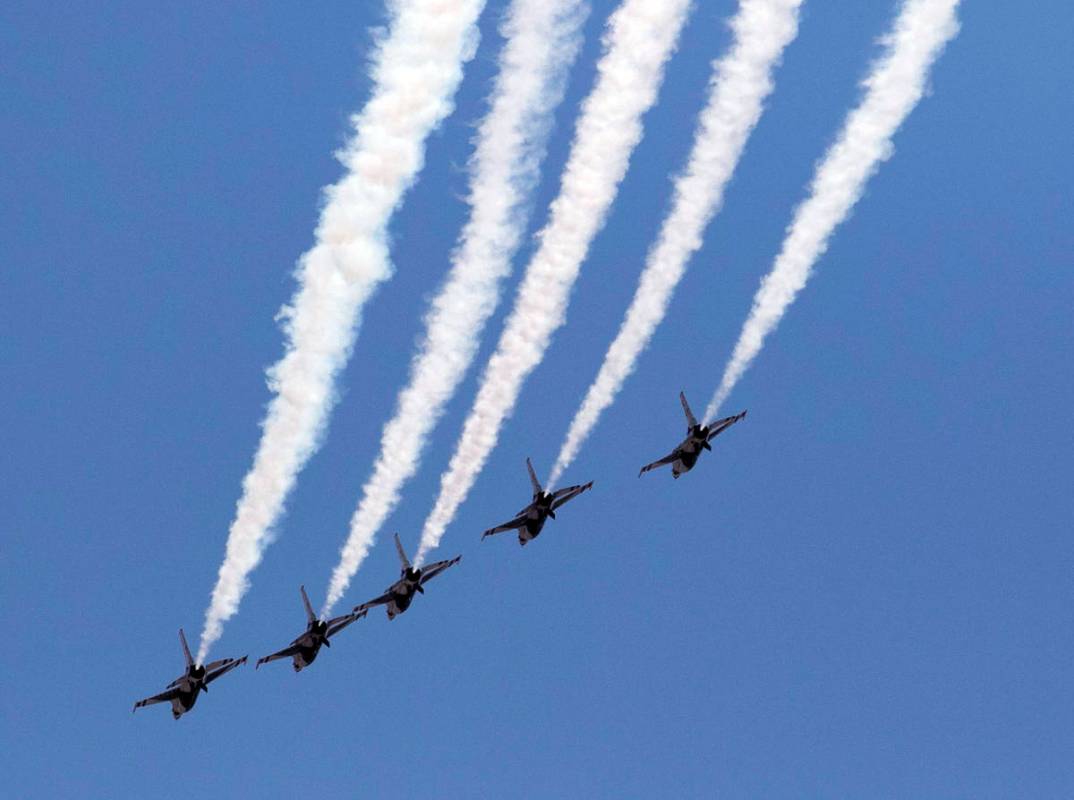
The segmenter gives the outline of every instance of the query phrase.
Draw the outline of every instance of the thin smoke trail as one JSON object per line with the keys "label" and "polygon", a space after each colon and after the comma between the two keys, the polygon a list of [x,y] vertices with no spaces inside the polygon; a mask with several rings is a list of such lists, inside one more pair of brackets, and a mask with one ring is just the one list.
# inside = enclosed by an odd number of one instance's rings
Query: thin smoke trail
{"label": "thin smoke trail", "polygon": [[687,166],[676,180],[672,210],[665,218],[658,237],[648,255],[635,295],[597,376],[572,421],[549,478],[549,490],[555,486],[565,469],[571,464],[605,409],[611,405],[666,313],[671,296],[682,277],[691,256],[700,248],[705,227],[721,206],[725,188],[762,113],[764,100],[773,89],[772,73],[786,47],[797,33],[799,0],[743,0],[730,25],[735,39],[729,53],[714,63],[708,103],[701,114]]}
{"label": "thin smoke trail", "polygon": [[567,74],[581,43],[580,30],[589,8],[583,0],[514,0],[501,30],[506,38],[489,112],[480,126],[471,163],[470,216],[453,257],[452,270],[426,318],[426,333],[412,366],[408,385],[398,396],[396,414],[383,430],[379,455],[350,524],[350,532],[330,582],[323,613],[326,617],[342,596],[374,542],[375,534],[400,501],[402,485],[416,472],[427,439],[476,354],[481,331],[498,302],[502,280],[508,273],[527,221],[524,205],[537,180],[553,112],[562,98]]}
{"label": "thin smoke trail", "polygon": [[642,133],[641,117],[655,100],[665,67],[687,16],[689,0],[625,0],[610,18],[596,84],[583,104],[559,194],[551,206],[550,220],[539,236],[539,248],[530,263],[501,339],[485,370],[477,396],[447,471],[442,476],[439,496],[424,526],[416,562],[420,562],[437,544],[493,449],[502,423],[512,411],[523,381],[540,361],[554,331],[563,323],[571,289],[593,238],[602,225]]}
{"label": "thin smoke trail", "polygon": [[759,352],[767,335],[772,332],[811,274],[813,264],[826,251],[831,233],[848,215],[863,192],[867,180],[893,152],[892,137],[925,92],[929,70],[946,45],[958,33],[957,8],[959,0],[905,0],[885,43],[887,48],[863,83],[866,93],[858,106],[848,116],[841,132],[815,171],[809,198],[798,207],[770,273],[763,279],[719,386],[706,411],[706,419],[713,419],[724,401]]}
{"label": "thin smoke trail", "polygon": [[386,236],[387,222],[423,165],[425,137],[450,113],[464,62],[472,58],[477,42],[476,20],[486,0],[392,0],[390,32],[378,45],[371,68],[374,90],[362,112],[352,118],[353,135],[339,156],[348,174],[327,190],[313,248],[300,259],[296,272],[298,287],[290,305],[279,312],[288,341],[285,356],[268,371],[269,387],[273,391],[254,464],[243,482],[243,489],[229,533],[226,552],[206,615],[197,658],[203,664],[211,645],[221,636],[223,623],[237,612],[250,572],[258,565],[299,471],[319,445],[335,396],[334,379],[348,357],[357,333],[360,309],[381,282],[391,275]]}

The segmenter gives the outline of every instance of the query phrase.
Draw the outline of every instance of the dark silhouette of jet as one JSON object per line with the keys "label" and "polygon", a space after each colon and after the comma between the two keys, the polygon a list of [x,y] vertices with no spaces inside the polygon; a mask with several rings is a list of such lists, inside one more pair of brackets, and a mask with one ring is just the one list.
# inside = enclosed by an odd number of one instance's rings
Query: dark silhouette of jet
{"label": "dark silhouette of jet", "polygon": [[519,543],[523,546],[539,535],[548,518],[556,519],[555,510],[570,500],[591,488],[593,482],[567,487],[551,492],[544,491],[536,476],[529,458],[526,463],[533,489],[533,498],[531,503],[519,512],[514,519],[485,531],[482,535],[482,541],[485,537],[512,530],[518,530]]}
{"label": "dark silhouette of jet", "polygon": [[403,549],[397,532],[395,538],[396,549],[402,565],[401,577],[380,596],[355,607],[353,613],[363,615],[371,608],[380,605],[386,605],[389,620],[406,611],[417,593],[424,594],[424,584],[461,560],[461,556],[427,565],[419,568],[414,568]]}
{"label": "dark silhouette of jet", "polygon": [[173,718],[176,719],[192,709],[201,691],[208,693],[208,685],[224,674],[246,662],[247,656],[238,659],[226,658],[203,665],[194,664],[183,631],[180,627],[179,636],[186,662],[186,672],[168,685],[167,689],[162,693],[146,698],[135,703],[132,712],[142,707],[156,703],[171,702]]}
{"label": "dark silhouette of jet", "polygon": [[293,669],[297,673],[314,662],[322,646],[331,647],[330,638],[358,619],[366,615],[366,611],[360,614],[352,613],[321,621],[315,616],[303,586],[300,586],[300,591],[307,616],[307,628],[304,633],[291,642],[289,646],[277,652],[261,658],[256,662],[255,670],[262,664],[289,657],[293,659]]}
{"label": "dark silhouette of jet", "polygon": [[692,469],[703,450],[711,450],[711,440],[735,423],[744,418],[747,412],[745,410],[739,414],[723,418],[708,425],[700,425],[694,416],[683,393],[680,393],[680,399],[688,424],[687,437],[668,455],[641,468],[639,476],[655,468],[672,463],[672,474],[675,479]]}

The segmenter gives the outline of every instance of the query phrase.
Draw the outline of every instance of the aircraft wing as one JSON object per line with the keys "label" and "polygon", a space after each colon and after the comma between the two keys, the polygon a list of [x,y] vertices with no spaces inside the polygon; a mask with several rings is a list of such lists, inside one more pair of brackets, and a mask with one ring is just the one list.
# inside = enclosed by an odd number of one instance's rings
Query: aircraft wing
{"label": "aircraft wing", "polygon": [[453,559],[436,562],[424,568],[421,576],[420,583],[424,584],[461,560],[461,556],[457,556]]}
{"label": "aircraft wing", "polygon": [[721,433],[729,427],[746,416],[746,410],[739,414],[726,417],[713,423],[709,427],[709,432],[707,437],[707,441],[711,441],[716,436]]}
{"label": "aircraft wing", "polygon": [[261,664],[268,663],[280,659],[291,657],[298,653],[301,649],[298,644],[292,643],[291,645],[279,651],[261,658],[255,663],[255,669],[259,668]]}
{"label": "aircraft wing", "polygon": [[643,474],[653,469],[672,463],[678,459],[680,455],[680,451],[677,447],[672,453],[641,468],[639,473],[639,477]]}
{"label": "aircraft wing", "polygon": [[363,617],[368,613],[366,609],[359,613],[354,612],[330,619],[327,623],[327,627],[326,636],[330,638],[354,622]]}
{"label": "aircraft wing", "polygon": [[210,683],[235,668],[246,663],[247,655],[237,659],[223,659],[206,665],[206,675],[204,680],[206,685]]}
{"label": "aircraft wing", "polygon": [[147,698],[138,701],[133,705],[132,713],[139,708],[147,706],[152,704],[164,702],[169,702],[179,695],[180,691],[178,688],[173,686],[165,691]]}
{"label": "aircraft wing", "polygon": [[553,501],[551,505],[552,510],[557,509],[564,504],[592,487],[592,481],[582,485],[578,485],[564,488],[556,491],[553,495]]}
{"label": "aircraft wing", "polygon": [[185,673],[180,676],[173,681],[167,685],[167,688],[171,688],[177,686],[187,677]]}
{"label": "aircraft wing", "polygon": [[353,612],[357,617],[362,616],[371,608],[389,603],[393,597],[390,590],[383,594],[369,601],[354,607]]}
{"label": "aircraft wing", "polygon": [[486,530],[482,535],[482,539],[488,536],[508,531],[519,529],[525,525],[528,518],[526,514],[526,509],[522,514],[511,520],[498,526]]}

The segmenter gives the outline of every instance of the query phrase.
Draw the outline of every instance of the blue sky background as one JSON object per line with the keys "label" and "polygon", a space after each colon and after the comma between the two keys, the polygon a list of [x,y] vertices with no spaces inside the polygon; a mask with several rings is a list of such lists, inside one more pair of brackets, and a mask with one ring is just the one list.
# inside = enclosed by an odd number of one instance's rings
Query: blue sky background
{"label": "blue sky background", "polygon": [[[298,583],[319,603],[433,293],[465,215],[466,157],[495,69],[499,0],[482,17],[482,42],[458,95],[458,110],[428,142],[428,164],[392,225],[397,273],[370,304],[324,447],[303,472],[278,535],[213,656],[252,655],[177,724],[163,706],[130,715],[133,700],[158,691],[183,668],[175,628],[196,639],[267,398],[263,370],[282,353],[274,313],[293,293],[292,264],[311,243],[321,188],[341,174],[332,154],[370,89],[363,70],[381,3],[6,3],[0,11],[1,199],[0,344],[0,506],[5,510],[0,564],[7,665],[0,709],[0,769],[9,797],[361,796],[1062,797],[1074,791],[1071,665],[1074,658],[1074,442],[1072,158],[1074,12],[1064,0],[965,3],[960,34],[934,69],[931,92],[896,137],[896,149],[726,409],[751,411],[685,479],[636,472],[682,436],[679,389],[704,407],[816,161],[839,127],[893,12],[892,2],[807,1],[799,38],[788,48],[775,93],[664,325],[565,480],[597,482],[524,552],[508,537],[480,543],[477,535],[527,502],[526,455],[545,473],[625,308],[688,148],[712,59],[724,51],[732,0],[699,1],[610,217],[577,281],[570,313],[440,551],[465,558],[390,626],[379,611],[354,626],[307,672],[251,664],[303,630]],[[348,594],[350,605],[380,592],[398,573],[388,534],[397,529],[412,550],[475,390],[473,370],[433,438],[423,466]],[[600,31],[614,3],[597,0],[557,123],[530,230],[536,232],[557,189],[579,103],[591,87]],[[484,337],[482,365],[502,327],[503,307]]]}

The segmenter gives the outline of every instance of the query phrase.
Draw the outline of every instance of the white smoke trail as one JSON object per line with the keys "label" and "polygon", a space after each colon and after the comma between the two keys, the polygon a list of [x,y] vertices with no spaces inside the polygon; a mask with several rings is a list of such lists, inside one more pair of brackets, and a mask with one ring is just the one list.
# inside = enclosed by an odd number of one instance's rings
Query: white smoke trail
{"label": "white smoke trail", "polygon": [[672,294],[684,274],[689,258],[701,247],[704,228],[721,206],[723,193],[773,87],[772,73],[785,48],[797,33],[798,9],[803,0],[743,0],[730,25],[735,38],[730,52],[714,63],[708,104],[701,113],[692,150],[686,168],[676,180],[673,205],[650,252],[631,305],[595,379],[573,419],[548,481],[551,490],[574,458],[606,408],[612,403],[665,314]]}
{"label": "white smoke trail", "polygon": [[642,136],[641,116],[654,103],[663,75],[663,68],[673,50],[687,14],[690,0],[625,0],[609,20],[596,85],[582,106],[559,195],[551,206],[550,219],[540,235],[539,248],[529,264],[509,320],[483,376],[481,386],[448,469],[442,477],[439,497],[424,526],[416,561],[420,563],[437,544],[495,445],[502,422],[513,408],[523,381],[540,361],[554,331],[564,322],[569,294],[593,237],[602,225],[627,168],[632,151]]}
{"label": "white smoke trail", "polygon": [[929,69],[958,30],[957,9],[959,0],[905,0],[885,42],[886,50],[864,81],[865,97],[848,116],[841,132],[815,171],[809,198],[798,207],[770,273],[763,280],[719,386],[706,411],[705,420],[714,418],[718,409],[759,352],[766,336],[774,329],[809,277],[813,265],[826,249],[832,232],[847,216],[863,192],[867,180],[893,152],[892,137],[925,92]]}
{"label": "white smoke trail", "polygon": [[473,56],[477,41],[476,20],[486,0],[391,0],[390,34],[378,44],[372,65],[373,93],[362,112],[352,118],[353,136],[339,156],[348,173],[325,191],[326,202],[315,234],[316,245],[301,258],[296,273],[299,286],[289,306],[280,312],[288,342],[285,356],[268,371],[269,386],[275,395],[269,406],[254,464],[243,482],[243,491],[228,537],[226,554],[208,607],[197,660],[203,664],[210,646],[221,636],[223,623],[235,613],[248,585],[248,574],[257,566],[298,473],[318,445],[334,399],[334,380],[354,344],[360,307],[391,272],[386,237],[387,222],[423,164],[425,137],[450,113],[464,62]]}
{"label": "white smoke trail", "polygon": [[371,547],[377,531],[400,500],[402,486],[417,470],[425,442],[476,354],[481,332],[498,301],[502,279],[507,274],[527,221],[523,206],[537,180],[553,111],[561,99],[566,77],[581,42],[580,29],[589,8],[583,0],[514,0],[501,29],[506,40],[489,111],[481,125],[471,163],[470,218],[461,235],[449,276],[426,317],[426,334],[411,368],[409,384],[398,396],[396,414],[383,430],[379,455],[350,524],[350,533],[331,579],[323,614],[327,616],[344,592]]}

